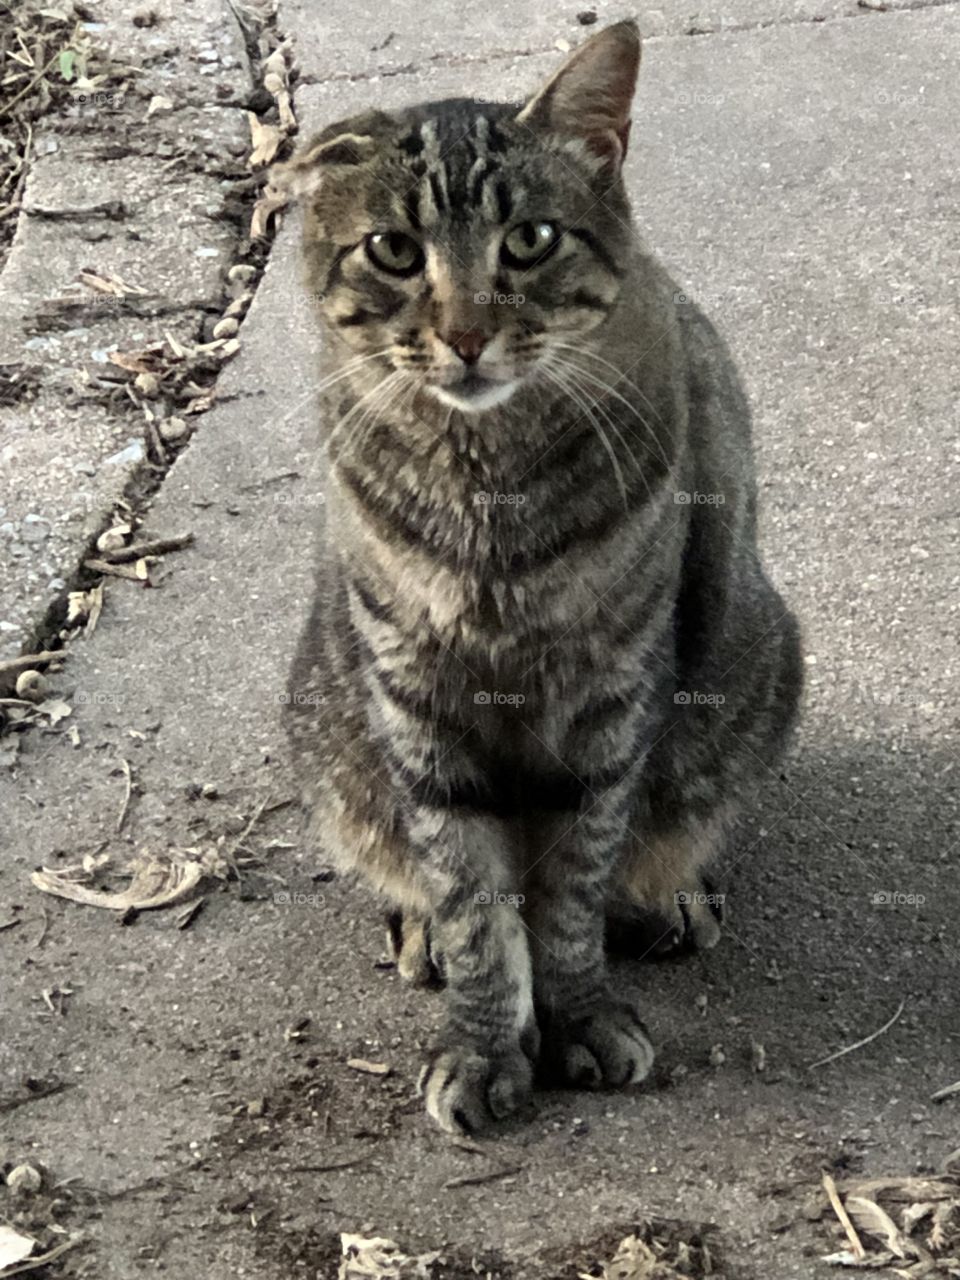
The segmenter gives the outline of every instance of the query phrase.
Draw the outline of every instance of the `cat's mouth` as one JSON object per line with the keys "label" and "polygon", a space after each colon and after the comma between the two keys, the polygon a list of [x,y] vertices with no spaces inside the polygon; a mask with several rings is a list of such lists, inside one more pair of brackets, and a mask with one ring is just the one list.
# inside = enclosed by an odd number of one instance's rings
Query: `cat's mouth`
{"label": "cat's mouth", "polygon": [[480,412],[505,403],[513,394],[518,384],[517,379],[494,378],[472,369],[464,374],[457,382],[445,385],[429,384],[429,388],[442,403],[464,412]]}

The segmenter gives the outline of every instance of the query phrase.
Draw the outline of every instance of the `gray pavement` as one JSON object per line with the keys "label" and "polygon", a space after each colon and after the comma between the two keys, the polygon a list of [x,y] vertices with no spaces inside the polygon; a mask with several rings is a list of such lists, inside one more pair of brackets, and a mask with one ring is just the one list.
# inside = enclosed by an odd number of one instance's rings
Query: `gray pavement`
{"label": "gray pavement", "polygon": [[[740,363],[754,404],[766,556],[804,624],[810,684],[804,725],[784,773],[770,779],[728,862],[728,934],[710,958],[620,971],[640,999],[661,1055],[656,1084],[629,1096],[545,1095],[537,1119],[479,1155],[465,1152],[429,1126],[412,1094],[419,1053],[439,1019],[439,1005],[382,970],[378,907],[363,890],[325,878],[321,856],[301,844],[292,806],[269,811],[243,836],[256,807],[292,797],[278,706],[286,664],[308,602],[313,535],[323,509],[309,379],[318,337],[303,301],[293,217],[284,224],[213,408],[153,500],[146,527],[159,535],[194,531],[195,546],[166,559],[155,590],[111,582],[97,633],[74,644],[55,686],[72,705],[79,747],[57,728],[25,734],[17,770],[0,777],[0,917],[24,922],[0,934],[0,1099],[24,1096],[24,1078],[69,1082],[66,1092],[0,1113],[0,1162],[31,1157],[68,1186],[69,1223],[90,1233],[63,1274],[122,1280],[163,1269],[172,1276],[334,1276],[337,1232],[385,1233],[413,1251],[447,1247],[446,1278],[477,1273],[528,1280],[573,1276],[647,1216],[716,1223],[730,1279],[835,1275],[816,1260],[838,1245],[834,1227],[814,1214],[822,1168],[892,1175],[938,1169],[957,1142],[957,1099],[932,1105],[929,1095],[960,1076],[957,730],[957,179],[955,130],[960,13],[952,4],[876,14],[845,4],[756,6],[747,0],[699,18],[675,8],[652,11],[628,169],[638,223],[682,283],[717,318]],[[278,16],[304,71],[296,109],[306,130],[362,107],[461,93],[514,98],[556,64],[555,44],[581,35],[575,7],[504,6],[503,22],[455,6],[325,9],[287,3]],[[121,928],[108,913],[43,898],[30,887],[28,871],[98,850],[231,849],[239,838],[259,862],[216,891],[187,931],[161,911]],[[871,1045],[815,1072],[809,1064],[879,1028],[904,1002],[899,1021]],[[362,1076],[345,1066],[351,1056],[390,1062],[389,1077]],[[449,1180],[499,1167],[515,1170],[496,1182],[450,1188]],[[40,994],[55,987],[74,992],[51,1018]],[[125,759],[137,785],[121,834]],[[920,905],[875,906],[875,893],[911,894]],[[275,902],[277,889],[308,894],[302,906]],[[765,1046],[766,1071],[754,1071],[756,1043]]]}

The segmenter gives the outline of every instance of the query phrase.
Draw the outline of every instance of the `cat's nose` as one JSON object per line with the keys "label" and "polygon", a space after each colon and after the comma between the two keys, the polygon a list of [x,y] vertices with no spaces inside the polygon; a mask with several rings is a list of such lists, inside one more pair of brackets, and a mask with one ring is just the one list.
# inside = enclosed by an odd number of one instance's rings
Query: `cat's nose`
{"label": "cat's nose", "polygon": [[476,363],[488,341],[487,336],[476,328],[463,331],[457,331],[444,335],[444,340],[460,357],[466,364],[471,365]]}

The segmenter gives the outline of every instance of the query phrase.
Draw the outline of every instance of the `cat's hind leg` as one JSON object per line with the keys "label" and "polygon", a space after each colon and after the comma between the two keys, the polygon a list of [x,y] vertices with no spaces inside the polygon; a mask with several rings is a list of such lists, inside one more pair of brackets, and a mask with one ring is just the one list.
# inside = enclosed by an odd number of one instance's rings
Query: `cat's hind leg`
{"label": "cat's hind leg", "polygon": [[387,914],[387,943],[389,952],[396,965],[399,975],[412,986],[436,989],[444,985],[445,977],[442,957],[436,949],[430,917],[416,911],[396,909]]}
{"label": "cat's hind leg", "polygon": [[644,838],[634,835],[608,899],[606,930],[607,948],[613,953],[638,958],[661,958],[685,948],[710,949],[720,940],[723,902],[705,873],[722,846],[731,815],[723,813]]}

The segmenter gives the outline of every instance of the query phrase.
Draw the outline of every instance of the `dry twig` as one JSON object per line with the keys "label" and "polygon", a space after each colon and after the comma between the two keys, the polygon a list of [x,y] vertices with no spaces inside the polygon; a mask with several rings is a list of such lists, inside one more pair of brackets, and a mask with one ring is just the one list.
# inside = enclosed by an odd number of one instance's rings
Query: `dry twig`
{"label": "dry twig", "polygon": [[905,1007],[905,1001],[901,1001],[896,1011],[886,1023],[876,1031],[853,1044],[835,1052],[811,1064],[807,1069],[812,1070],[838,1059],[870,1043],[880,1037],[895,1024],[902,1014]]}

